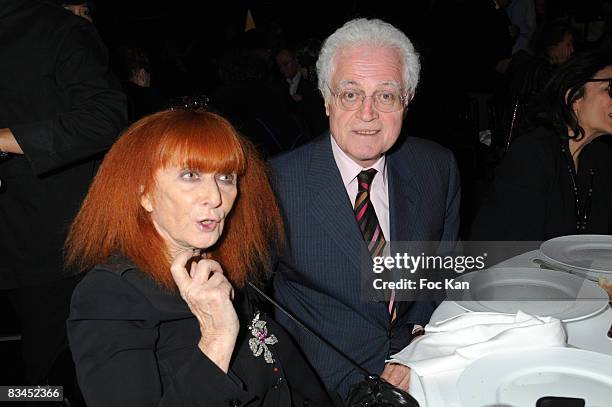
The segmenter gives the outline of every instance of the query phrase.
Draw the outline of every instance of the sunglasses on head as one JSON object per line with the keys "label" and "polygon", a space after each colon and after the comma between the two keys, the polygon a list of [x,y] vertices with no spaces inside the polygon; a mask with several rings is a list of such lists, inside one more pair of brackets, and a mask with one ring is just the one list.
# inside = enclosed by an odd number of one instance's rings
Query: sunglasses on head
{"label": "sunglasses on head", "polygon": [[602,78],[600,79],[592,79],[585,81],[588,82],[608,82],[608,93],[610,98],[612,98],[612,78]]}

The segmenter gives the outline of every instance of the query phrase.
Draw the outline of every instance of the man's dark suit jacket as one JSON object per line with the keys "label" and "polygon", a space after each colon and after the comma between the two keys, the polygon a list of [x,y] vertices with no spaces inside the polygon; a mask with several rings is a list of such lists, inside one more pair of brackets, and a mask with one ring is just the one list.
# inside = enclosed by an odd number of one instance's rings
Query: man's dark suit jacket
{"label": "man's dark suit jacket", "polygon": [[[372,373],[382,373],[386,357],[407,345],[413,324],[426,324],[436,304],[432,302],[404,303],[396,320],[392,322],[385,303],[361,301],[360,251],[364,242],[354,216],[353,209],[332,153],[330,136],[326,135],[298,149],[272,160],[276,190],[284,216],[288,250],[280,259],[274,281],[274,294],[277,300],[301,321],[360,365]],[[390,241],[430,241],[455,240],[458,234],[460,190],[458,174],[452,153],[439,145],[422,139],[408,138],[387,155],[390,228]],[[277,312],[277,320],[293,334],[309,360],[328,388],[344,397],[352,384],[361,380],[362,376],[347,360],[312,336],[307,334],[283,314]]]}

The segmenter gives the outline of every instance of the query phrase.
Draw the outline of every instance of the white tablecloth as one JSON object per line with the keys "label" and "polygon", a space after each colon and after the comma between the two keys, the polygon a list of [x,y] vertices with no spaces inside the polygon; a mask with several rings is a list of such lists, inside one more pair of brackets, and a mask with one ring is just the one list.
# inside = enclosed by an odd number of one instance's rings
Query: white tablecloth
{"label": "white tablecloth", "polygon": [[[461,405],[457,388],[457,380],[463,370],[458,370],[425,377],[420,377],[412,373],[410,392],[419,402],[422,407],[472,407]],[[568,337],[568,345],[578,348],[612,355],[612,340],[607,337],[607,333],[612,321],[612,309],[608,307],[595,315],[582,320],[563,323]],[[533,260],[540,257],[540,250],[534,250],[515,257],[498,264],[494,267],[527,267],[540,268]],[[451,301],[445,301],[435,310],[431,318],[430,322],[438,322],[466,311]]]}

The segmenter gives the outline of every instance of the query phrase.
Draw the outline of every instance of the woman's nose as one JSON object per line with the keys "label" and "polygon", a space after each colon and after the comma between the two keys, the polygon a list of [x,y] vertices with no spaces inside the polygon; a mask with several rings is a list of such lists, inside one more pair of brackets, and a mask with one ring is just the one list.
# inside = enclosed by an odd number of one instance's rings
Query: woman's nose
{"label": "woman's nose", "polygon": [[211,177],[205,177],[205,182],[203,182],[200,191],[200,202],[205,205],[212,207],[217,207],[221,205],[222,199],[220,190],[214,175],[209,176]]}

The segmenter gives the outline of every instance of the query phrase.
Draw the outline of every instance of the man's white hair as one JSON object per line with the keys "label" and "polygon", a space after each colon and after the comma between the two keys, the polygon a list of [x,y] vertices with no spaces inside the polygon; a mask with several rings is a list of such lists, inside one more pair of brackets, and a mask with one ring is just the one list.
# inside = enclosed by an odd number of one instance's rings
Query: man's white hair
{"label": "man's white hair", "polygon": [[323,44],[316,65],[318,77],[318,87],[327,101],[330,96],[331,78],[334,72],[337,55],[342,49],[367,45],[378,47],[395,49],[399,51],[403,64],[403,87],[409,98],[414,94],[419,78],[420,66],[419,57],[412,44],[405,34],[390,24],[378,19],[370,19],[360,18],[349,21],[327,38]]}

